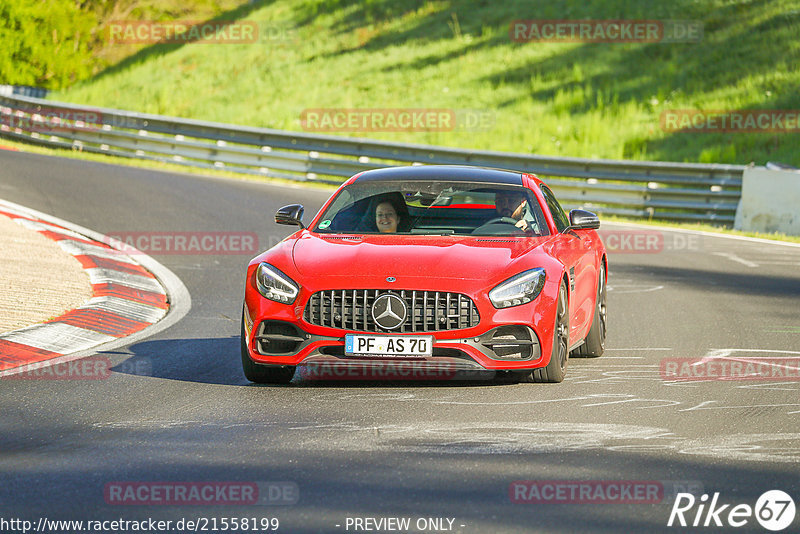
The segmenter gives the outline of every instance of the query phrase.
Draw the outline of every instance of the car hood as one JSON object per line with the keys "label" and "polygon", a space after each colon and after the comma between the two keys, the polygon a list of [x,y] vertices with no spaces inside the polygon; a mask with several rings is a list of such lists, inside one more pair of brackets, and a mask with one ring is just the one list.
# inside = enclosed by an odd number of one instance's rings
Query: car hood
{"label": "car hood", "polygon": [[295,266],[303,276],[342,277],[368,277],[425,278],[473,280],[486,280],[513,270],[517,259],[542,246],[551,236],[526,238],[502,237],[377,235],[320,235],[303,231],[296,239],[292,255]]}

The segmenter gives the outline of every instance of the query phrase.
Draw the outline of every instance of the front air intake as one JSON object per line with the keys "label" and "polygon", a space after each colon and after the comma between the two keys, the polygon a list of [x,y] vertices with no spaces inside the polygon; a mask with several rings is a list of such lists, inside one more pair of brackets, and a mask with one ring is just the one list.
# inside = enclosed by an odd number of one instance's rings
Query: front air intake
{"label": "front air intake", "polygon": [[306,340],[305,336],[293,325],[289,323],[278,321],[262,321],[259,326],[255,336],[255,346],[257,351],[263,355],[275,355],[292,354],[296,352],[301,344]]}

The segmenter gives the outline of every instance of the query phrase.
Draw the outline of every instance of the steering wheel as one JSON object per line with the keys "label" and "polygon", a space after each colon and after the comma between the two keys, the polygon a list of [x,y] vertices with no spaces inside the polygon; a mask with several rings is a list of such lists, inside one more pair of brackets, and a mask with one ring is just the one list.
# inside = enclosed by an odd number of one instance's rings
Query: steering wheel
{"label": "steering wheel", "polygon": [[[525,232],[516,225],[518,221],[510,217],[496,217],[482,224],[471,233],[474,235],[504,235],[510,231],[515,234],[524,234]],[[495,226],[492,232],[492,226],[497,224],[505,224],[513,226],[515,228],[507,230],[503,227],[499,228]]]}
{"label": "steering wheel", "polygon": [[519,222],[511,217],[498,217],[490,220],[482,224],[481,226],[485,226],[490,224],[501,223],[515,225]]}

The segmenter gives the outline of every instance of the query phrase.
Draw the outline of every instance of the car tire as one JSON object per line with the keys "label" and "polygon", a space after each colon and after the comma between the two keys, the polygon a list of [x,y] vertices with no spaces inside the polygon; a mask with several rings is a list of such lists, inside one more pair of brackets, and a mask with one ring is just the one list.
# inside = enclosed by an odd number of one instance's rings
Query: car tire
{"label": "car tire", "polygon": [[598,287],[594,313],[591,327],[582,345],[573,351],[572,356],[577,357],[598,357],[603,354],[607,328],[607,313],[606,302],[607,290],[606,286],[607,278],[604,264],[602,262],[598,279]]}
{"label": "car tire", "polygon": [[554,339],[550,360],[547,366],[533,370],[531,375],[534,382],[541,383],[559,383],[563,381],[566,371],[569,355],[569,318],[567,294],[566,284],[562,281],[559,291],[557,309],[555,316]]}
{"label": "car tire", "polygon": [[241,355],[243,371],[246,378],[252,382],[262,384],[286,384],[290,382],[294,376],[295,370],[295,366],[271,366],[258,364],[252,361],[249,355],[244,325],[244,317],[243,315],[241,327]]}
{"label": "car tire", "polygon": [[550,360],[546,366],[528,371],[511,371],[510,373],[517,381],[524,382],[547,383],[559,383],[563,381],[566,371],[569,355],[568,345],[569,327],[569,317],[566,284],[562,281],[559,291],[557,307],[555,318],[553,341]]}

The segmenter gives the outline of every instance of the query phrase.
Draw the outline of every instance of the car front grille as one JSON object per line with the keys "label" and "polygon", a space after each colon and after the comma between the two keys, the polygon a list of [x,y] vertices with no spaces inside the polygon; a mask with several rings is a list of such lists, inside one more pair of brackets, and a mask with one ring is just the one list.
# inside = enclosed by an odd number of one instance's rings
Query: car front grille
{"label": "car front grille", "polygon": [[365,332],[389,332],[376,324],[372,316],[371,309],[376,298],[383,294],[390,293],[398,296],[404,300],[407,307],[407,318],[399,328],[392,330],[393,333],[428,332],[468,328],[476,326],[480,320],[476,305],[468,296],[459,293],[411,290],[398,290],[357,289],[353,290],[326,290],[313,293],[305,307],[305,320],[313,325]]}

